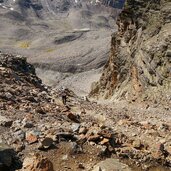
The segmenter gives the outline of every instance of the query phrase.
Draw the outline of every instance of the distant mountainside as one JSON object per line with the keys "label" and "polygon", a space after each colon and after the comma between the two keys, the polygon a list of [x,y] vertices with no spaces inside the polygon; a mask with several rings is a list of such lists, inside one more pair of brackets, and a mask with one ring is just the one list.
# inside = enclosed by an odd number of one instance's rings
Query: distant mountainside
{"label": "distant mountainside", "polygon": [[[1,0],[0,5],[0,49],[4,52],[23,55],[28,57],[28,61],[38,68],[38,75],[47,83],[52,76],[48,73],[56,72],[73,74],[80,72],[89,71],[101,68],[106,63],[110,49],[110,43],[111,35],[117,28],[115,21],[122,8],[124,1],[122,0],[119,1],[109,0],[37,0]],[[61,76],[59,80],[57,74],[53,77],[53,85],[57,85],[61,80]],[[41,74],[45,72],[45,76]]]}
{"label": "distant mountainside", "polygon": [[[10,51],[28,56],[34,56],[29,62],[47,64],[56,63],[57,58],[58,60],[57,65],[59,64],[64,65],[64,71],[67,72],[71,68],[65,65],[66,60],[63,61],[64,58],[70,60],[66,63],[73,65],[80,64],[80,57],[83,58],[82,67],[74,66],[82,71],[100,67],[106,62],[109,49],[109,42],[111,33],[115,30],[115,19],[120,10],[114,8],[117,7],[121,8],[124,2],[123,0],[118,1],[108,0],[90,0],[23,0],[1,0],[0,7],[0,39],[1,37],[0,48],[6,51]],[[55,66],[56,70],[61,70],[61,67]],[[47,57],[50,56],[50,61]],[[78,63],[76,58],[79,58]]]}
{"label": "distant mountainside", "polygon": [[86,17],[90,18],[93,13],[97,15],[101,12],[101,15],[105,15],[102,13],[108,13],[112,15],[113,11],[113,8],[121,9],[123,7],[124,3],[125,0],[61,0],[63,1],[57,0],[7,0],[1,0],[0,3],[0,7],[3,9],[9,9],[8,14],[10,11],[14,11],[10,13],[20,13],[25,19],[27,19],[33,17],[37,17],[36,16],[40,18],[45,19],[49,17],[54,18],[52,19],[63,17],[68,17],[68,15],[74,11],[82,10],[80,11],[85,12],[87,11],[87,16],[83,14],[85,19]]}

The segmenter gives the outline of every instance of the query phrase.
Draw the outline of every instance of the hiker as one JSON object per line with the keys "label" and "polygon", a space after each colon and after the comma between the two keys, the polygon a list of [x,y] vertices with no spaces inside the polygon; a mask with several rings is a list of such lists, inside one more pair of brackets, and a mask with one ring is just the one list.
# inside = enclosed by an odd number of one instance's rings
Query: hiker
{"label": "hiker", "polygon": [[66,89],[62,89],[62,94],[61,92],[62,100],[63,104],[66,105],[66,101],[67,97]]}

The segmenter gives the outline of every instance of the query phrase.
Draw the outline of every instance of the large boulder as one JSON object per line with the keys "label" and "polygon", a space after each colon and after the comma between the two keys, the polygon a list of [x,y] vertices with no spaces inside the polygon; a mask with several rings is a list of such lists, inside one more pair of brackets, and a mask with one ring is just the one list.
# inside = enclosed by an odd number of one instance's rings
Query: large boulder
{"label": "large boulder", "polygon": [[50,161],[45,157],[39,154],[34,154],[33,156],[27,157],[24,159],[23,165],[23,169],[22,167],[21,171],[54,171],[53,169],[53,165],[51,161]]}
{"label": "large boulder", "polygon": [[125,164],[121,163],[118,159],[114,159],[111,158],[107,159],[98,163],[99,164],[95,165],[92,171],[131,171],[131,168]]}
{"label": "large boulder", "polygon": [[8,171],[12,170],[10,169],[15,170],[15,168],[19,168],[20,167],[20,163],[16,156],[16,154],[14,150],[12,148],[5,144],[1,143],[0,144],[0,170],[3,171]]}

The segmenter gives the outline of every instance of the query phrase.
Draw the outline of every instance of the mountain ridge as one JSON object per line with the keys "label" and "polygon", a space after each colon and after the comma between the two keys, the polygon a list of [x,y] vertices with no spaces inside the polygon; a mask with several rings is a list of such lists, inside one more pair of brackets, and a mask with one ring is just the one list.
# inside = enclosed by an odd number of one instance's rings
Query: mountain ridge
{"label": "mountain ridge", "polygon": [[111,42],[111,50],[109,59],[104,68],[100,81],[94,84],[90,95],[98,97],[109,98],[116,100],[139,101],[150,101],[159,105],[162,99],[162,103],[170,104],[171,90],[170,55],[171,43],[169,39],[171,35],[171,24],[170,15],[171,3],[168,1],[160,0],[156,1],[154,0],[149,3],[148,1],[135,1],[127,0],[124,9],[119,16],[117,22],[118,28],[118,32],[113,34]]}

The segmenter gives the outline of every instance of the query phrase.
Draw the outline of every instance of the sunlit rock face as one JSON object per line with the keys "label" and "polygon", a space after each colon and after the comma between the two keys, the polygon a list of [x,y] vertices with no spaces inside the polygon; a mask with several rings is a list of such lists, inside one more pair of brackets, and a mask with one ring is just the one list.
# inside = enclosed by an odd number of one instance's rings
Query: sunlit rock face
{"label": "sunlit rock face", "polygon": [[145,101],[151,101],[155,103],[169,103],[171,96],[171,74],[170,55],[171,43],[170,39],[171,35],[171,4],[169,0],[154,0],[150,2],[146,0],[138,1],[127,0],[124,9],[119,16],[117,22],[118,28],[118,32],[114,33],[111,42],[111,51],[109,59],[104,68],[100,81],[94,84],[91,94],[98,97],[118,99],[122,99],[130,101],[134,101],[138,100]]}

